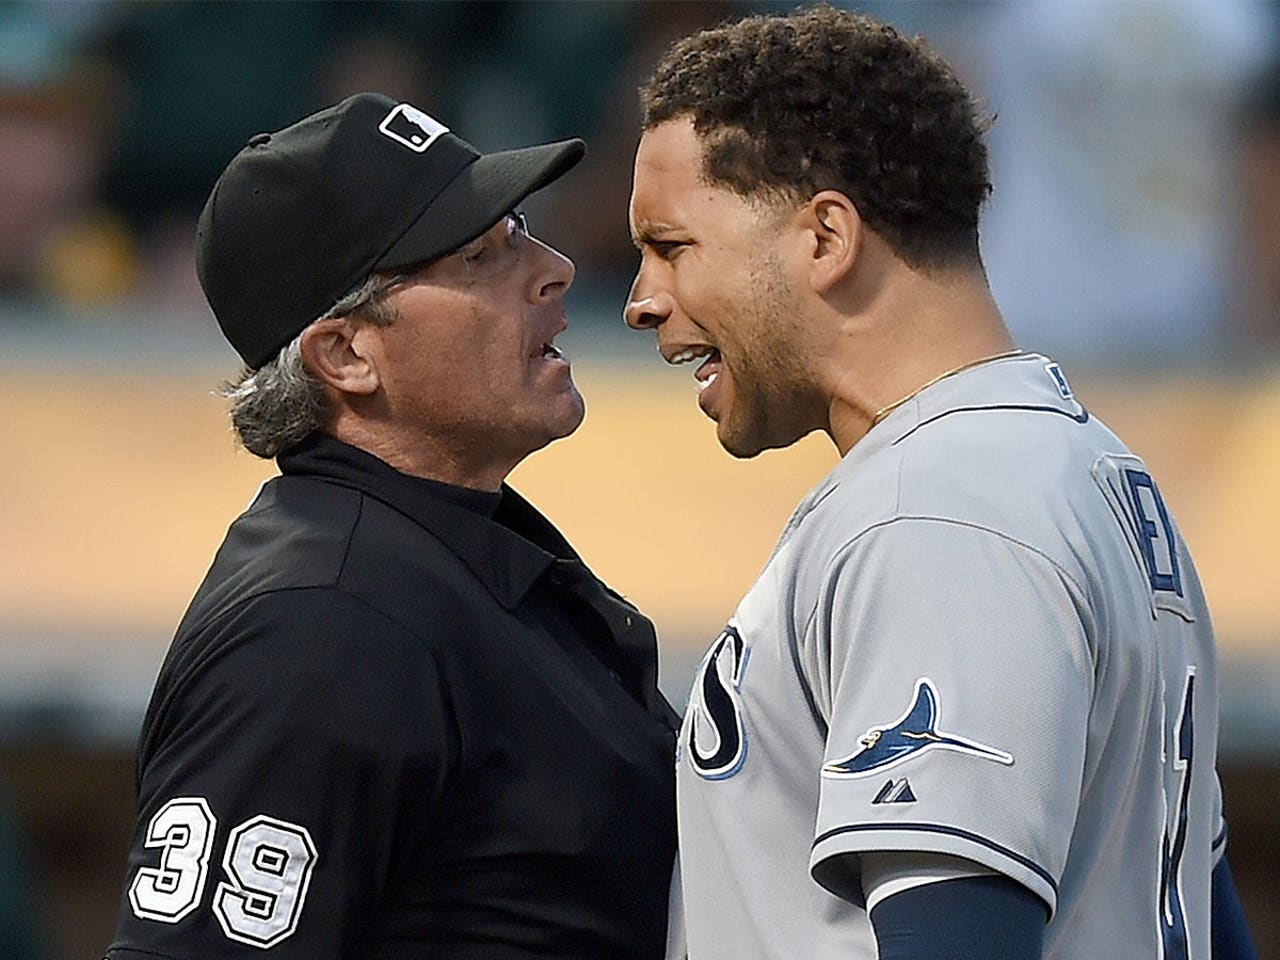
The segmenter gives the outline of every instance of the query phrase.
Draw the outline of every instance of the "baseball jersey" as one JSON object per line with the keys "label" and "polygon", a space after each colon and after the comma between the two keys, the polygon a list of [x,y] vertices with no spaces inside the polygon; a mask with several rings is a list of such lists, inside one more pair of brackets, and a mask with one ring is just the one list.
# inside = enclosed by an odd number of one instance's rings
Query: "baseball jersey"
{"label": "baseball jersey", "polygon": [[1225,843],[1216,767],[1218,672],[1211,626],[1200,582],[1168,505],[1143,462],[1077,401],[1057,363],[1025,353],[979,365],[932,384],[874,426],[800,504],[761,575],[699,666],[679,740],[677,770],[681,865],[690,960],[875,957],[859,855],[895,852],[905,862],[928,852],[958,857],[1024,885],[1046,904],[1045,958],[1148,957],[1209,960],[1210,873]]}

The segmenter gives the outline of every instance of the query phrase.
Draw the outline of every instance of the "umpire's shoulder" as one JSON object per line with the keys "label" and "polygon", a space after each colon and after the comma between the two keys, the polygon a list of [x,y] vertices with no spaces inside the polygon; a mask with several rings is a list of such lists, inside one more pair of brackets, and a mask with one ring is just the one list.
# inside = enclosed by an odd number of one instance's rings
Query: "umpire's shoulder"
{"label": "umpire's shoulder", "polygon": [[447,607],[460,582],[466,583],[452,552],[434,536],[400,512],[359,490],[312,477],[285,475],[267,482],[247,510],[233,522],[179,629],[179,635],[203,632],[204,626],[252,600],[279,593],[282,606],[291,606],[290,594],[296,598],[300,616],[305,618],[319,593],[340,593],[396,620],[396,597],[436,598]]}
{"label": "umpire's shoulder", "polygon": [[266,483],[245,512],[232,523],[179,628],[179,635],[200,632],[205,624],[253,598],[270,593],[334,585],[339,577],[351,537],[361,516],[361,495],[355,491],[307,478],[280,476]]}

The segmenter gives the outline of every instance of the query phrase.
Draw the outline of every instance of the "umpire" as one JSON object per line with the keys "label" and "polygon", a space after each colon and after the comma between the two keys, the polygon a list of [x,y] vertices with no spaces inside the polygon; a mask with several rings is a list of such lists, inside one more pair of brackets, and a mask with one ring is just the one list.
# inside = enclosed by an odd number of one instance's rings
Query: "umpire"
{"label": "umpire", "polygon": [[249,451],[277,459],[280,471],[231,527],[173,640],[149,703],[138,749],[139,812],[111,960],[254,958],[480,958],[658,958],[663,951],[674,850],[673,713],[657,689],[653,625],[591,573],[551,523],[503,482],[523,457],[578,428],[584,407],[555,338],[566,326],[563,297],[575,274],[571,261],[529,235],[519,203],[575,166],[585,148],[576,140],[485,155],[411,105],[366,92],[249,143],[220,176],[200,219],[196,256],[201,283],[221,329],[248,366],[227,390],[234,428]]}

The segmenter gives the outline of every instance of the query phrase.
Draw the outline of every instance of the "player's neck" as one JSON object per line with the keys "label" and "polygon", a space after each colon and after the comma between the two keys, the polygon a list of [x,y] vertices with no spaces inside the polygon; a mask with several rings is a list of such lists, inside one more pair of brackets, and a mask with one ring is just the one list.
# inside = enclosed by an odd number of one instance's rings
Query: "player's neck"
{"label": "player's neck", "polygon": [[983,276],[978,270],[939,277],[904,269],[879,292],[866,316],[850,318],[835,355],[829,432],[842,456],[878,422],[923,389],[944,378],[983,361],[1017,350]]}

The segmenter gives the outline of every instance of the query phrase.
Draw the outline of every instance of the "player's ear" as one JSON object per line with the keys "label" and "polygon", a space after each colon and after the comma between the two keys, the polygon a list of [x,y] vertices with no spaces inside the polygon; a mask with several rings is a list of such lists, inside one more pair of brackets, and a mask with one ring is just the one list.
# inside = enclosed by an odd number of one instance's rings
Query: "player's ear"
{"label": "player's ear", "polygon": [[319,320],[312,323],[302,332],[300,346],[303,360],[308,369],[325,384],[340,393],[361,396],[369,396],[378,390],[381,384],[377,360],[378,355],[374,345],[377,327],[353,315]]}
{"label": "player's ear", "polygon": [[811,238],[808,268],[810,286],[821,295],[827,293],[842,279],[851,272],[860,250],[863,237],[863,223],[853,202],[843,193],[833,190],[824,190],[814,195],[805,206],[801,214],[803,225]]}

